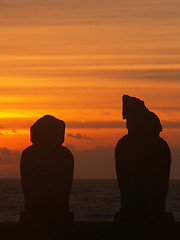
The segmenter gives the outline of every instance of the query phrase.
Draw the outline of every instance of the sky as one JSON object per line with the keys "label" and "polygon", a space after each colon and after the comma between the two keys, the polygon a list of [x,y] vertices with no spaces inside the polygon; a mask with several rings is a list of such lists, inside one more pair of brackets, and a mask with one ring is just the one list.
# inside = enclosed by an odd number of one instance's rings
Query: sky
{"label": "sky", "polygon": [[127,133],[125,122],[122,118],[122,95],[126,94],[137,97],[143,100],[148,108],[159,116],[163,127],[161,135],[169,144],[172,154],[171,178],[180,178],[180,27],[180,0],[49,0],[0,0],[0,121],[0,177],[19,177],[19,163],[22,150],[31,144],[30,139],[30,126],[38,119],[46,114],[50,114],[66,122],[66,130],[65,145],[71,150],[75,157],[75,178],[115,178],[114,148],[118,140]]}

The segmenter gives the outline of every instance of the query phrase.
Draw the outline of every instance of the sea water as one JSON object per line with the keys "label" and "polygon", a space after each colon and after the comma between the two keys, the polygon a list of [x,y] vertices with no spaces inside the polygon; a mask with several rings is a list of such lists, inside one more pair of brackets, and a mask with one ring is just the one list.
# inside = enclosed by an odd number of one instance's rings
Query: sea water
{"label": "sea water", "polygon": [[[114,213],[120,209],[120,196],[117,181],[112,179],[102,180],[96,180],[74,179],[73,184],[70,200],[70,211],[74,212],[76,222],[77,221],[112,221]],[[0,222],[18,221],[19,219],[20,213],[23,209],[24,204],[24,200],[21,187],[20,179],[0,179]],[[166,209],[168,212],[172,212],[176,219],[176,221],[180,221],[180,180],[171,180],[170,183],[169,190],[166,203]]]}

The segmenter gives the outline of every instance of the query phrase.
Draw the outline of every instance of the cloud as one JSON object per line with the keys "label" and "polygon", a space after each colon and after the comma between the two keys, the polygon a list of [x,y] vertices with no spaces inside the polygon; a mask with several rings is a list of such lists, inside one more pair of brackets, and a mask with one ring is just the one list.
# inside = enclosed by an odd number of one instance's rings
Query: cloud
{"label": "cloud", "polygon": [[[92,129],[96,130],[103,129],[126,129],[126,122],[125,120],[121,121],[111,120],[113,121],[89,121],[85,122],[75,121],[67,121],[66,124],[66,129],[68,129],[68,132],[67,137],[72,138],[79,140],[94,140],[94,138],[86,135],[81,135],[80,133],[74,134],[70,133],[71,129]],[[17,129],[29,129],[29,127],[37,120],[37,116],[36,118],[29,118],[25,119],[23,118],[19,118],[17,123],[16,126]],[[180,129],[180,120],[174,121],[161,120],[160,118],[163,129],[171,129],[169,128],[176,129]],[[156,108],[157,109],[161,111],[175,111],[175,112],[180,110],[178,107],[173,109],[166,107],[155,107],[150,109],[154,112],[156,112]],[[1,131],[0,132],[0,136],[5,134],[5,136],[14,134],[14,130],[3,130]],[[9,126],[13,124],[13,122],[8,119],[4,119],[4,121]]]}
{"label": "cloud", "polygon": [[[176,106],[178,107],[174,106],[176,107],[166,106],[158,106],[160,107],[156,106],[152,106],[151,109],[156,110],[171,111],[179,112],[180,110],[180,106]],[[166,122],[168,121],[164,121],[162,122]]]}
{"label": "cloud", "polygon": [[[74,156],[75,161],[74,178],[116,178],[115,167],[115,147],[101,147],[99,146],[92,149],[88,149],[79,151],[72,145],[66,146],[71,150]],[[0,168],[1,176],[6,177],[13,177],[11,176],[19,177],[19,167],[17,167],[19,163],[21,153],[17,150],[11,150],[7,148],[0,148],[0,163],[4,168]],[[180,148],[176,147],[171,149],[172,157],[171,178],[180,179]],[[6,168],[7,165],[7,170]]]}
{"label": "cloud", "polygon": [[124,121],[92,121],[86,122],[70,121],[72,122],[67,122],[67,128],[75,128],[73,129],[80,128],[92,128],[96,129],[111,128],[111,129],[114,128],[125,128],[126,126],[126,122]]}
{"label": "cloud", "polygon": [[161,123],[164,129],[165,128],[180,128],[180,121],[161,121]]}
{"label": "cloud", "polygon": [[5,148],[0,148],[0,164],[18,164],[20,160],[21,152],[17,150],[11,150],[7,148],[3,147]]}
{"label": "cloud", "polygon": [[[111,19],[118,18],[119,14],[115,7],[119,4],[115,0],[113,3],[109,1],[95,0],[88,1],[76,0],[78,1],[70,0],[35,0],[14,0],[7,0],[4,4],[3,0],[2,0],[0,1],[1,9],[1,17],[0,24],[9,25],[22,25],[20,26],[29,25],[44,25],[48,26],[57,25],[76,25],[93,24],[97,24],[97,22],[109,22],[113,20]],[[112,12],[116,9],[116,13]]]}
{"label": "cloud", "polygon": [[[91,129],[91,128],[96,129],[119,129],[126,128],[126,121],[118,121],[114,120],[116,121],[97,121],[81,122],[75,121],[67,122],[67,128],[74,129],[78,128],[78,129],[82,128]],[[164,129],[165,128],[180,128],[180,122],[179,120],[175,121],[170,121],[162,120],[161,123]],[[168,109],[174,111],[180,110],[179,109],[179,108],[174,108],[176,109]],[[164,110],[164,108],[159,107],[158,109],[160,110]],[[169,110],[167,109],[165,108],[165,110]],[[78,135],[77,138],[79,137]]]}
{"label": "cloud", "polygon": [[74,135],[70,133],[69,132],[68,137],[74,138],[80,140],[94,140],[94,138],[87,137],[86,135],[82,135],[79,133],[78,133]]}
{"label": "cloud", "polygon": [[74,177],[77,178],[114,178],[116,177],[115,170],[114,149],[113,147],[105,148],[107,147],[97,147],[95,148],[86,150],[78,151],[72,149],[75,160],[75,168]]}
{"label": "cloud", "polygon": [[[74,146],[69,146],[70,150],[71,149],[74,156],[75,162],[74,178],[116,178],[115,165],[115,147],[98,147],[91,149],[79,151],[75,150]],[[172,148],[171,151],[172,155],[171,174],[171,178],[176,179],[180,179],[180,149],[178,148]]]}
{"label": "cloud", "polygon": [[134,3],[133,1],[101,0],[89,0],[85,1],[81,0],[33,0],[0,0],[1,12],[1,17],[0,24],[7,25],[51,25],[74,25],[108,23],[121,23],[125,24],[131,22],[141,22],[143,21],[147,23],[150,19],[149,23],[154,22],[158,23],[159,21],[164,22],[165,20],[167,24],[171,24],[172,20],[177,22],[177,18],[179,18],[179,5],[178,1],[172,4],[169,0],[163,1],[146,1],[138,0]]}
{"label": "cloud", "polygon": [[[9,61],[1,61],[2,68],[1,69],[1,74],[4,76],[8,76],[27,77],[27,79],[34,76],[38,77],[55,79],[60,76],[63,78],[78,78],[78,80],[81,80],[81,86],[83,86],[85,77],[89,79],[92,82],[98,78],[100,83],[105,81],[108,83],[109,79],[116,81],[116,85],[120,81],[130,81],[134,80],[139,83],[145,81],[152,82],[167,82],[171,81],[175,82],[179,82],[179,73],[180,75],[179,65],[175,63],[173,59],[166,57],[167,60],[173,69],[163,63],[163,55],[161,60],[160,59],[158,64],[152,65],[150,70],[148,64],[144,64],[144,59],[140,60],[138,65],[136,64],[137,69],[134,69],[134,61],[127,65],[121,64],[121,70],[117,60],[123,61],[120,58],[116,60],[115,64],[117,63],[116,67],[111,63],[106,60],[105,65],[100,66],[101,60],[93,59],[96,64],[95,68],[92,63],[87,63],[90,65],[84,65],[81,63],[76,62],[75,64],[73,61],[74,66],[72,67],[70,64],[65,66],[59,65],[55,68],[51,65],[52,59],[46,61],[46,65],[42,65],[42,61],[36,61],[36,57],[34,55],[34,64],[32,64],[32,61],[26,60],[21,61],[16,61],[16,64],[12,63],[10,65]],[[30,87],[29,91],[25,91],[28,93],[35,90],[36,95],[39,89],[34,87]],[[16,87],[17,94],[22,94],[22,89],[26,87]],[[12,88],[6,89],[1,87],[3,92],[7,91],[6,92],[10,94],[13,90]],[[154,59],[150,55],[148,59],[150,65],[153,64]],[[107,66],[112,67],[112,69],[107,69]],[[48,89],[44,86],[43,89],[45,91]],[[12,71],[6,71],[10,67]],[[163,70],[162,66],[167,67]],[[54,64],[58,64],[54,60]],[[132,61],[130,57],[128,60]],[[124,69],[127,67],[129,69]],[[13,95],[16,93],[14,91]],[[48,67],[46,66],[48,63]]]}
{"label": "cloud", "polygon": [[[67,146],[72,152],[74,156],[75,160],[75,168],[74,177],[77,178],[115,178],[114,152],[114,148],[110,147],[109,148],[103,147],[98,147],[91,149],[87,150],[77,151],[74,146],[75,145],[71,145]],[[15,173],[19,171],[19,170],[20,169],[16,167],[11,168],[11,166],[17,165],[19,164],[21,152],[17,150],[11,150],[7,148],[0,148],[0,164],[4,166],[8,166],[8,169],[6,169],[6,175],[3,175],[5,177],[10,177],[15,176],[17,177],[19,173]],[[3,170],[2,173],[3,174]]]}

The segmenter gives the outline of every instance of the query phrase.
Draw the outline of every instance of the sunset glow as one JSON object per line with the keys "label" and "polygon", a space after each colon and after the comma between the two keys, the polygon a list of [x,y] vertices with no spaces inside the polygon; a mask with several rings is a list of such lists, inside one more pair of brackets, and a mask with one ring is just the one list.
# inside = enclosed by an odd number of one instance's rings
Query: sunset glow
{"label": "sunset glow", "polygon": [[[122,95],[126,94],[137,97],[143,100],[148,108],[159,116],[163,126],[163,131],[162,135],[170,145],[173,157],[172,178],[180,178],[180,64],[180,14],[180,2],[175,0],[155,1],[146,1],[138,0],[134,2],[130,0],[123,1],[109,0],[104,1],[100,0],[93,1],[53,0],[41,1],[6,0],[6,4],[0,0],[1,7],[0,32],[0,91],[0,149],[4,148],[21,151],[30,144],[29,128],[37,119],[46,114],[50,114],[66,121],[66,137],[65,144],[75,151],[84,151],[100,147],[107,148],[114,148],[117,141],[127,132],[125,123],[122,119]],[[19,176],[18,166],[13,164],[8,168],[0,158],[0,176]],[[84,177],[82,171],[78,170],[78,160],[75,159],[77,168],[74,177]],[[110,178],[115,177],[114,170],[101,176]],[[112,170],[114,167],[114,157],[112,153],[110,162]],[[91,171],[87,177],[98,176]]]}

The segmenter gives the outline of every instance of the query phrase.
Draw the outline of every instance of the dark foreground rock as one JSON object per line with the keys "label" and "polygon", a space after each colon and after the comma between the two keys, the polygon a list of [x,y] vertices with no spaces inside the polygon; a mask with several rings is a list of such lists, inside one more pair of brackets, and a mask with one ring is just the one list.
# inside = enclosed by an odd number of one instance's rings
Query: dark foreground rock
{"label": "dark foreground rock", "polygon": [[0,239],[5,240],[10,240],[8,239],[14,240],[18,239],[20,240],[37,239],[39,240],[44,239],[48,239],[52,240],[54,239],[77,240],[107,240],[120,239],[124,240],[129,239],[142,239],[146,240],[151,239],[156,239],[160,240],[169,239],[171,240],[180,239],[180,223],[176,223],[173,227],[168,228],[168,226],[162,226],[155,230],[146,228],[146,229],[142,226],[135,226],[127,227],[112,223],[113,222],[75,222],[73,226],[65,227],[62,228],[57,231],[57,229],[49,229],[46,227],[40,231],[32,231],[32,228],[26,229],[22,229],[18,223],[0,223]]}

